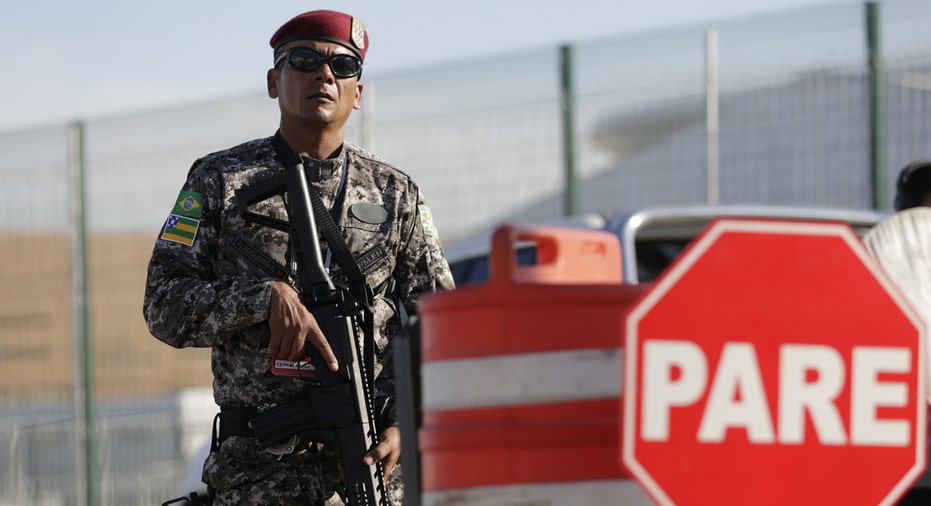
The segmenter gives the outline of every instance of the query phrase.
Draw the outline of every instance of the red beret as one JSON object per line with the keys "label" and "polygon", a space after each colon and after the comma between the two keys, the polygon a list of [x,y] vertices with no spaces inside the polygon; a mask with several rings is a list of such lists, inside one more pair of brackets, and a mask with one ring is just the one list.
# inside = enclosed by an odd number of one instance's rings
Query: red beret
{"label": "red beret", "polygon": [[368,36],[363,23],[357,19],[344,13],[328,10],[316,10],[301,14],[293,18],[280,27],[271,38],[270,43],[271,47],[276,50],[283,44],[297,40],[318,40],[338,43],[352,50],[360,59],[364,59],[368,46]]}

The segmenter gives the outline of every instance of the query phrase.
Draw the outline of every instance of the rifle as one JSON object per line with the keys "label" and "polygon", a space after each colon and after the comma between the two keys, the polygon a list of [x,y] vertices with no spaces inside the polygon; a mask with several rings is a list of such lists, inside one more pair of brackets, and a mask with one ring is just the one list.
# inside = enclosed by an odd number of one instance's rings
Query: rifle
{"label": "rifle", "polygon": [[173,504],[180,504],[182,503],[187,506],[209,506],[212,504],[212,500],[209,496],[200,496],[197,492],[193,492],[187,496],[179,497],[165,502],[160,506],[169,506]]}
{"label": "rifle", "polygon": [[[374,345],[372,335],[364,336],[360,328],[362,310],[370,303],[371,291],[362,278],[348,287],[336,286],[326,270],[320,249],[311,193],[302,161],[292,151],[288,157],[278,149],[279,158],[286,167],[285,175],[250,184],[235,191],[237,209],[243,219],[288,232],[297,265],[301,300],[314,317],[328,341],[340,365],[338,372],[331,372],[314,346],[307,346],[312,365],[316,364],[310,382],[308,399],[290,402],[261,413],[250,420],[250,424],[263,447],[293,447],[298,439],[323,443],[336,450],[341,457],[347,483],[349,504],[353,506],[388,505],[381,463],[371,466],[363,465],[363,457],[377,442],[375,419],[371,395],[374,370],[366,370],[362,363],[365,336],[371,349]],[[288,222],[249,211],[249,206],[284,192],[288,194]],[[327,233],[330,250],[337,248],[329,239],[333,234]],[[340,265],[345,273],[348,266]]]}

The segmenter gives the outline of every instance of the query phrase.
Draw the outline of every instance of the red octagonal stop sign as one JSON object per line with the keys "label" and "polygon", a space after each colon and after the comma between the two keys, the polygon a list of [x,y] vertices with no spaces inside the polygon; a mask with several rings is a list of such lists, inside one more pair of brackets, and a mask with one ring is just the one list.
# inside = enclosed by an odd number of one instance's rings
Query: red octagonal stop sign
{"label": "red octagonal stop sign", "polygon": [[872,262],[855,233],[846,224],[729,219],[715,221],[627,313],[624,362],[622,463],[659,504],[767,505],[892,504],[923,471],[926,458],[924,331],[918,317]]}

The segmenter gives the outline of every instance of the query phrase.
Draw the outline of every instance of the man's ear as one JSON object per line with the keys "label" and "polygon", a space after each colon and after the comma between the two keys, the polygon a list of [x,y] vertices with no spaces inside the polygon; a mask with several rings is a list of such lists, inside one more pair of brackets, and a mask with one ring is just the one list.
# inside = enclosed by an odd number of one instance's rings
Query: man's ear
{"label": "man's ear", "polygon": [[361,110],[361,101],[364,85],[361,83],[357,83],[355,89],[354,110]]}
{"label": "man's ear", "polygon": [[267,75],[267,91],[270,98],[274,99],[278,99],[278,84],[277,86],[278,73],[276,69],[273,68],[268,70]]}

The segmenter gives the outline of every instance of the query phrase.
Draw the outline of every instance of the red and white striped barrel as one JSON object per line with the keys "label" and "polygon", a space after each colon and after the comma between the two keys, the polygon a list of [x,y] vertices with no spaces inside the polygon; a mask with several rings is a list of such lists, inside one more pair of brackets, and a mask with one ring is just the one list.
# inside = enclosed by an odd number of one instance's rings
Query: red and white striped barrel
{"label": "red and white striped barrel", "polygon": [[[644,289],[621,284],[621,254],[617,238],[610,233],[549,227],[521,228],[500,227],[493,236],[489,282],[424,297],[420,307],[423,346],[422,387],[423,426],[419,434],[424,505],[585,504],[653,504],[620,466],[620,408],[623,317],[626,309]],[[514,246],[527,240],[536,243],[538,263],[532,266],[516,265]]]}

